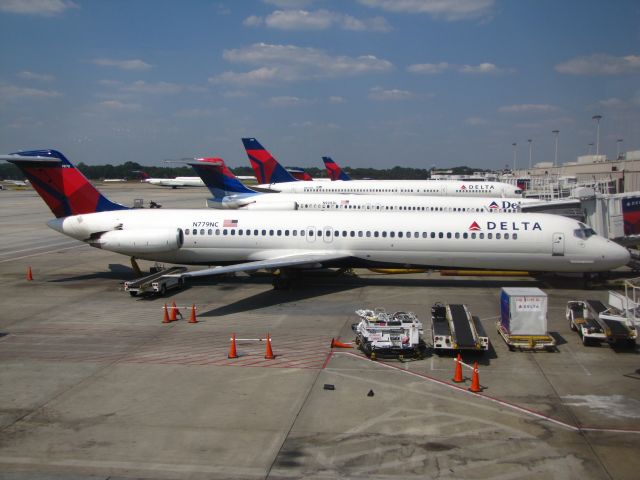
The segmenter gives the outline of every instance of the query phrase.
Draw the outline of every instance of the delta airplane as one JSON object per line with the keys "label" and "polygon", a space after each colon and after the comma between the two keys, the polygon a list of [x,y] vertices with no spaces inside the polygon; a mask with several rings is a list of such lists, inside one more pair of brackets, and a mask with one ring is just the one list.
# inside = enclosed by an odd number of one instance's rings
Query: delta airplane
{"label": "delta airplane", "polygon": [[367,212],[386,211],[439,212],[517,212],[529,205],[541,205],[538,199],[511,199],[482,197],[403,196],[332,194],[264,193],[255,191],[241,183],[228,168],[221,158],[204,158],[194,162],[189,163],[204,182],[214,197],[206,202],[210,208],[227,209],[268,210],[357,210]]}
{"label": "delta airplane", "polygon": [[522,190],[515,186],[506,183],[483,181],[470,182],[464,181],[429,180],[359,180],[324,182],[315,181],[299,182],[289,174],[265,148],[254,138],[242,138],[243,143],[259,184],[257,189],[291,193],[342,193],[388,195],[419,195],[442,196],[489,197],[515,198],[522,197]]}
{"label": "delta airplane", "polygon": [[59,152],[52,150],[35,150],[0,156],[19,167],[56,216],[47,225],[59,232],[98,248],[137,258],[168,263],[219,266],[186,273],[180,276],[192,277],[262,269],[279,269],[284,275],[276,286],[286,286],[296,269],[326,267],[434,268],[500,269],[554,272],[603,272],[625,265],[631,257],[626,249],[598,235],[589,227],[572,219],[548,214],[433,213],[428,215],[398,212],[377,212],[364,215],[357,211],[321,212],[278,212],[228,211],[209,209],[130,209],[107,199]]}

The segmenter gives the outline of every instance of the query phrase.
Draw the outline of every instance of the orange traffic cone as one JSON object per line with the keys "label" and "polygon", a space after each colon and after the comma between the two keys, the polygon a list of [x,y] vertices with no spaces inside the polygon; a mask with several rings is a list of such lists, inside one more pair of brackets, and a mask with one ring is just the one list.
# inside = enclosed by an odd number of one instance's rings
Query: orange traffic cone
{"label": "orange traffic cone", "polygon": [[191,314],[188,323],[198,323],[197,319],[196,318],[196,311],[195,304],[192,304]]}
{"label": "orange traffic cone", "polygon": [[161,323],[170,323],[171,320],[169,318],[167,305],[165,302],[164,306],[163,310],[164,310],[163,318],[163,322]]}
{"label": "orange traffic cone", "polygon": [[456,360],[455,359],[456,365],[454,375],[454,376],[452,380],[453,382],[460,383],[464,381],[462,373],[462,369],[461,356],[462,355],[458,354]]}
{"label": "orange traffic cone", "polygon": [[471,388],[470,386],[469,391],[474,392],[472,393],[477,393],[481,392],[481,388],[479,382],[478,367],[478,363],[474,361],[474,363]]}
{"label": "orange traffic cone", "polygon": [[233,334],[232,335],[231,342],[228,357],[230,359],[238,358],[236,347],[235,333]]}
{"label": "orange traffic cone", "polygon": [[270,335],[268,334],[267,333],[266,342],[266,348],[265,359],[275,359],[275,355],[273,353],[271,343]]}
{"label": "orange traffic cone", "polygon": [[331,348],[353,348],[353,346],[351,344],[345,343],[338,341],[333,338],[332,337],[331,344]]}
{"label": "orange traffic cone", "polygon": [[32,270],[30,266],[28,266],[27,274],[26,277],[27,281],[32,281],[33,279]]}
{"label": "orange traffic cone", "polygon": [[176,321],[177,319],[177,307],[174,299],[172,302],[171,308],[170,321]]}

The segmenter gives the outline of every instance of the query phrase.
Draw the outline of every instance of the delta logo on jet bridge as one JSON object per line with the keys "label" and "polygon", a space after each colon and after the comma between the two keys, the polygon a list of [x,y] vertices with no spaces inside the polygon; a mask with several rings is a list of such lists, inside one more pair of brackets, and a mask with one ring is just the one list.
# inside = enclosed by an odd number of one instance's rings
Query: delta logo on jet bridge
{"label": "delta logo on jet bridge", "polygon": [[[543,231],[539,222],[522,221],[518,222],[512,221],[513,222],[504,221],[498,222],[488,221],[487,220],[485,230],[516,231],[534,231],[536,230]],[[469,231],[477,231],[482,230],[478,222],[474,221],[469,227]]]}

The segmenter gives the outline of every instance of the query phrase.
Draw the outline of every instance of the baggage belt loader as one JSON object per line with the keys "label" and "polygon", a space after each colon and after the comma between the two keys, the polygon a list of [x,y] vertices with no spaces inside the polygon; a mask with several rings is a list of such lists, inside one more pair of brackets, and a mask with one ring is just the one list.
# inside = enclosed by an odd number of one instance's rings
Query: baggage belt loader
{"label": "baggage belt loader", "polygon": [[397,312],[390,314],[380,307],[374,310],[366,309],[357,310],[356,314],[360,317],[360,322],[351,326],[356,333],[356,344],[366,355],[374,359],[378,356],[390,356],[402,359],[406,355],[421,358],[427,348],[422,338],[423,332],[422,324],[413,312]]}
{"label": "baggage belt loader", "polygon": [[600,314],[607,310],[607,306],[597,300],[569,301],[566,308],[566,316],[571,330],[578,332],[585,346],[606,342],[614,343],[612,330],[606,322],[600,318]]}
{"label": "baggage belt loader", "polygon": [[482,324],[477,316],[472,316],[465,304],[444,304],[437,302],[431,307],[432,325],[432,344],[435,351],[454,350],[462,350],[483,352],[489,349],[489,339]]}
{"label": "baggage belt loader", "polygon": [[124,290],[134,297],[140,294],[157,294],[164,296],[168,290],[182,287],[184,282],[180,274],[186,271],[187,267],[173,267],[161,270],[140,278],[133,280],[124,282]]}

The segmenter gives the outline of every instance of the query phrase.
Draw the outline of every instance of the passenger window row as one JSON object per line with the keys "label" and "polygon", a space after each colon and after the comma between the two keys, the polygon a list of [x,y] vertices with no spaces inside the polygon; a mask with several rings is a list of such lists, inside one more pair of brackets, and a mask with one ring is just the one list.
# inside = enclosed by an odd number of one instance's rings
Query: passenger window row
{"label": "passenger window row", "polygon": [[518,233],[468,232],[431,232],[375,231],[331,230],[326,231],[311,229],[307,230],[303,229],[298,230],[266,229],[259,230],[228,228],[230,229],[187,229],[184,230],[185,235],[232,236],[252,236],[271,237],[275,236],[294,237],[314,236],[321,237],[325,236],[330,237],[357,238],[392,238],[437,239],[510,239],[517,240]]}

